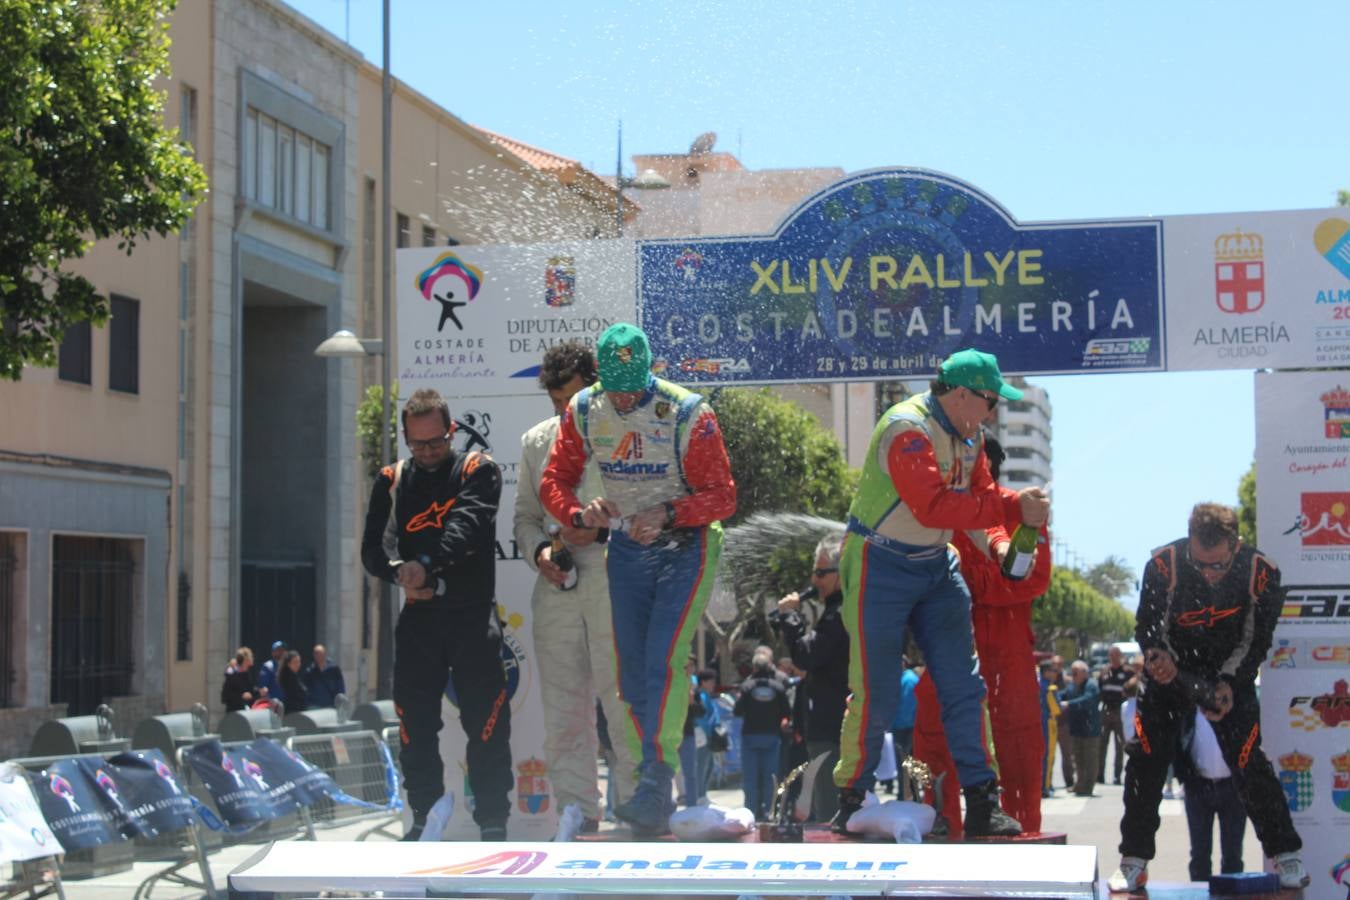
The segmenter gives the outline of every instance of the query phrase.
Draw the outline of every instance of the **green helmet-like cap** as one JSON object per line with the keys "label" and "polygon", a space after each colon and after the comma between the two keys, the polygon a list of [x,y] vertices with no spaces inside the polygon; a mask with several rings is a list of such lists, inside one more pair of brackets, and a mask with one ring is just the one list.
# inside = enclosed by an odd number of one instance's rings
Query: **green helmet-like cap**
{"label": "green helmet-like cap", "polygon": [[611,326],[601,335],[597,347],[597,356],[600,382],[603,390],[617,392],[629,392],[646,390],[649,381],[652,358],[647,336],[641,329],[633,324],[620,322]]}
{"label": "green helmet-like cap", "polygon": [[939,380],[943,383],[978,391],[994,391],[1001,397],[1010,400],[1020,400],[1023,395],[1022,391],[1004,382],[995,356],[973,349],[963,349],[949,356],[939,367]]}

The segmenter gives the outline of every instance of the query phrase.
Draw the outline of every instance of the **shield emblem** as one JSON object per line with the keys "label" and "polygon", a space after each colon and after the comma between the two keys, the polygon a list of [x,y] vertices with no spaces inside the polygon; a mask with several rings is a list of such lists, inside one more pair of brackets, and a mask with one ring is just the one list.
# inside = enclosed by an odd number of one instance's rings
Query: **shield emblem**
{"label": "shield emblem", "polygon": [[545,270],[545,303],[551,307],[560,307],[572,305],[575,298],[576,274],[575,263],[573,257],[553,257],[548,260]]}

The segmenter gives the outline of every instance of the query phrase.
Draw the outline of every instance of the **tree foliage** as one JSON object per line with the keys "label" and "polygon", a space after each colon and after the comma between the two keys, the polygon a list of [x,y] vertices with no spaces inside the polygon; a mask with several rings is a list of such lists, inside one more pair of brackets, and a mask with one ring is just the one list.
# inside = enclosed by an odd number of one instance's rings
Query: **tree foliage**
{"label": "tree foliage", "polygon": [[380,421],[383,415],[383,390],[381,385],[371,385],[367,387],[364,399],[359,403],[356,414],[360,457],[365,465],[367,477],[373,480],[383,465],[393,461],[387,459],[388,449],[396,439],[399,415],[398,404],[398,386],[396,381],[391,387],[390,417],[381,441]]}
{"label": "tree foliage", "polygon": [[176,0],[3,0],[0,9],[0,191],[0,377],[18,381],[25,364],[52,366],[66,327],[87,320],[100,325],[108,319],[108,302],[86,278],[61,270],[62,263],[83,256],[94,241],[115,237],[129,255],[138,238],[176,233],[206,193],[206,174],[163,122],[164,93],[155,83],[168,74],[168,16]]}
{"label": "tree foliage", "polygon": [[838,441],[818,420],[794,404],[778,397],[767,389],[726,389],[716,392],[710,400],[721,426],[738,494],[738,512],[724,524],[732,527],[756,512],[799,512],[843,521],[857,482],[857,472],[850,472]]}
{"label": "tree foliage", "polygon": [[1125,639],[1134,632],[1134,615],[1119,603],[1098,591],[1079,573],[1071,569],[1055,567],[1052,572],[1051,584],[1045,595],[1033,604],[1033,629],[1038,647],[1049,648],[1062,638],[1072,638],[1081,650],[1094,640]]}
{"label": "tree foliage", "polygon": [[1088,570],[1082,577],[1091,587],[1107,598],[1118,598],[1129,593],[1135,588],[1136,578],[1133,570],[1128,567],[1122,559],[1112,555]]}
{"label": "tree foliage", "polygon": [[1350,206],[1350,191],[1344,190],[1337,191],[1337,205],[1342,206]]}
{"label": "tree foliage", "polygon": [[1256,465],[1254,460],[1247,472],[1240,479],[1237,491],[1239,503],[1236,511],[1238,520],[1239,534],[1242,540],[1255,546],[1256,540]]}

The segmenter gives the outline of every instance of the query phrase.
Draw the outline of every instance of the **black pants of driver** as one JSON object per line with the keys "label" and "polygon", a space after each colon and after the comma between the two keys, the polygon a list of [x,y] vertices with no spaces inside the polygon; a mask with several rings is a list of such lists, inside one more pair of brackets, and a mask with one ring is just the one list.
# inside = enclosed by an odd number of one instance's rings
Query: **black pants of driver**
{"label": "black pants of driver", "polygon": [[[1158,809],[1164,784],[1178,744],[1177,737],[1184,718],[1194,716],[1194,705],[1187,700],[1176,681],[1163,686],[1151,681],[1138,701],[1135,739],[1131,744],[1126,770],[1120,853],[1149,860],[1155,857],[1155,835],[1160,823]],[[1301,849],[1302,843],[1292,823],[1285,794],[1261,746],[1259,704],[1254,688],[1234,689],[1234,707],[1220,721],[1211,723],[1226,763],[1230,770],[1243,804],[1267,857]]]}
{"label": "black pants of driver", "polygon": [[509,815],[509,792],[512,786],[510,740],[510,706],[502,657],[502,630],[493,603],[462,606],[442,599],[405,604],[395,629],[394,700],[401,722],[401,767],[413,816],[423,818],[444,792],[444,776],[438,736],[442,726],[441,704],[448,681],[452,682],[467,743],[468,782],[474,796],[473,817],[480,828],[504,826]]}

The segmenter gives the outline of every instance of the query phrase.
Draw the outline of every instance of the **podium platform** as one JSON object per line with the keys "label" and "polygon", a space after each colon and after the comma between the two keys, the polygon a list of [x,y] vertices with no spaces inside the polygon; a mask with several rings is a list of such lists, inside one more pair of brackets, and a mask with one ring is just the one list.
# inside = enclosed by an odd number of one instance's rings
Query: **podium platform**
{"label": "podium platform", "polygon": [[230,896],[315,895],[323,891],[382,892],[384,897],[489,896],[543,893],[586,894],[734,896],[740,895],[1061,898],[1093,898],[1099,890],[1095,847],[1024,843],[903,844],[835,839],[792,843],[725,842],[717,843],[582,841],[567,843],[504,842],[500,843],[447,842],[405,843],[282,842],[268,845],[229,875]]}

